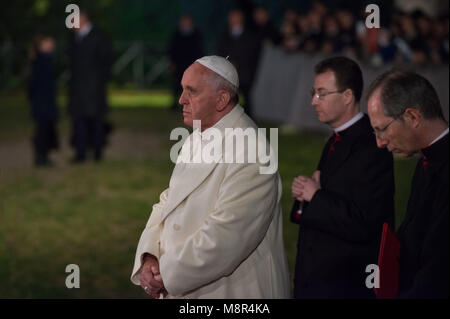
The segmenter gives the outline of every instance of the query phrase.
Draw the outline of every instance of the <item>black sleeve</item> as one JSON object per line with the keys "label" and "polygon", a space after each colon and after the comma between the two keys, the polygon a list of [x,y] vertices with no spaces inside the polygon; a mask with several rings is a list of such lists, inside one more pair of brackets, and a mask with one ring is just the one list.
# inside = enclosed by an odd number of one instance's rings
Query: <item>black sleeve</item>
{"label": "black sleeve", "polygon": [[[447,180],[446,186],[440,188],[436,196],[436,201],[429,212],[431,221],[428,227],[427,227],[419,257],[419,266],[410,289],[401,293],[400,298],[448,298],[449,262],[449,204],[448,195],[449,189]],[[446,175],[448,179],[448,169]]]}
{"label": "black sleeve", "polygon": [[393,161],[392,155],[384,149],[379,149],[372,146],[361,147],[352,156],[351,161],[355,164],[351,173],[360,176],[352,187],[352,192],[344,195],[331,190],[319,189],[315,194],[307,207],[303,209],[303,214],[301,222],[308,226],[334,235],[347,241],[364,242],[371,240],[380,233],[383,222],[388,221],[392,224],[394,204],[393,202],[394,188]]}
{"label": "black sleeve", "polygon": [[102,80],[106,82],[108,80],[113,62],[113,51],[112,44],[109,38],[106,34],[99,33],[98,37],[97,48],[97,60],[99,65],[101,65],[101,76]]}

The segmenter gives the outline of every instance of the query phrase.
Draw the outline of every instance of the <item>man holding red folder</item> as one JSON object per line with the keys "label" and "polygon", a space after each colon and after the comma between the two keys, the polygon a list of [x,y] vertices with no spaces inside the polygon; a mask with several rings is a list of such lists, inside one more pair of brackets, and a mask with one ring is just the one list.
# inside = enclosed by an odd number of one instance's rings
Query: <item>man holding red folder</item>
{"label": "man holding red folder", "polygon": [[392,70],[381,75],[373,82],[369,90],[368,111],[372,127],[376,136],[378,147],[387,149],[402,156],[409,156],[419,153],[421,157],[417,164],[412,183],[410,196],[404,220],[397,232],[400,243],[399,298],[448,298],[449,272],[449,201],[448,197],[449,189],[449,127],[444,117],[436,91],[428,81],[420,75],[406,71]]}

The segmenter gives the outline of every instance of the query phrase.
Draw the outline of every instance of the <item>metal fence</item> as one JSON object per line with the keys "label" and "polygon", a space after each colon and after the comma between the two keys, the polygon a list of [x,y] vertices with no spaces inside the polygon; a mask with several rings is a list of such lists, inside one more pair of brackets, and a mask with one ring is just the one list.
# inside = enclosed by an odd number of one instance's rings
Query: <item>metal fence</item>
{"label": "metal fence", "polygon": [[[118,87],[125,86],[132,86],[133,88],[146,89],[154,87],[170,87],[169,63],[165,54],[165,48],[157,47],[141,41],[140,42],[124,43],[114,43],[114,50],[115,56],[114,63],[112,67],[111,81]],[[28,58],[28,46],[24,43],[7,42],[0,44],[0,92],[7,92],[13,90],[22,89],[27,87],[27,81],[30,70],[30,64]],[[54,63],[57,82],[59,87],[64,87],[69,77],[68,63],[65,44],[58,44],[54,54]]]}

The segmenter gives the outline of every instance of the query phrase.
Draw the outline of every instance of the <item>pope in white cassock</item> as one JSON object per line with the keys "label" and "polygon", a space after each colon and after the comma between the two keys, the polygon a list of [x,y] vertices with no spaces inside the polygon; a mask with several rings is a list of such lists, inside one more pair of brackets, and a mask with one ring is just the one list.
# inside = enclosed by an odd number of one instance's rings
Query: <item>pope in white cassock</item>
{"label": "pope in white cassock", "polygon": [[[289,278],[282,231],[282,214],[280,202],[282,188],[278,170],[271,174],[260,173],[261,163],[248,161],[242,163],[216,162],[190,163],[177,163],[173,171],[168,188],[161,193],[159,203],[155,204],[138,244],[131,280],[134,284],[139,285],[150,295],[157,298],[289,298]],[[183,107],[184,124],[193,126],[193,120],[201,120],[201,135],[212,128],[220,131],[223,139],[227,138],[225,129],[250,128],[257,130],[255,123],[246,115],[238,102],[238,90],[239,82],[236,69],[228,60],[217,56],[208,56],[197,60],[185,71],[181,83],[183,90],[179,102]],[[194,140],[195,130],[186,141],[192,141],[194,153],[202,147],[196,144],[205,142],[201,139]],[[180,156],[190,144],[185,141]]]}

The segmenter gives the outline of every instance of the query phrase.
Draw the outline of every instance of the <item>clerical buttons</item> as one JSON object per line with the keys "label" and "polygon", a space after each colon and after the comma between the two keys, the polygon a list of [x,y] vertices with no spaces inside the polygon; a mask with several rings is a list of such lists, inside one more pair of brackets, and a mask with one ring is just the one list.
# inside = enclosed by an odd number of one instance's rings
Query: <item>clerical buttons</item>
{"label": "clerical buttons", "polygon": [[177,224],[173,224],[173,229],[176,231],[180,230],[180,226]]}

